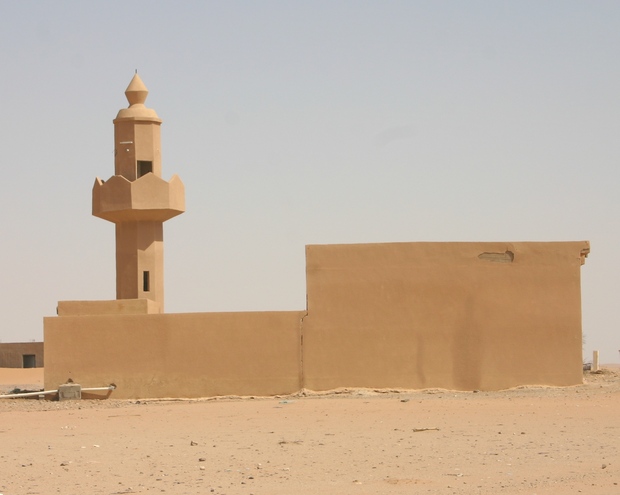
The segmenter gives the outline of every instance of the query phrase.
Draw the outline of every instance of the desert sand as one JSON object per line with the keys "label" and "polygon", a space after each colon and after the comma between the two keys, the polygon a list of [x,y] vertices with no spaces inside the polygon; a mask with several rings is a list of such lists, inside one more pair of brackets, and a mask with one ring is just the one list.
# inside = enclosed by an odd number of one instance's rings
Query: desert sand
{"label": "desert sand", "polygon": [[[61,494],[65,495],[151,493],[186,494],[430,494],[620,494],[620,369],[606,368],[602,374],[584,373],[585,384],[566,388],[528,387],[499,392],[403,391],[343,390],[328,394],[311,394],[271,398],[226,398],[195,400],[120,401],[112,399],[55,402],[32,399],[0,399],[0,494]],[[42,370],[4,370],[0,370],[0,391],[41,385]]]}

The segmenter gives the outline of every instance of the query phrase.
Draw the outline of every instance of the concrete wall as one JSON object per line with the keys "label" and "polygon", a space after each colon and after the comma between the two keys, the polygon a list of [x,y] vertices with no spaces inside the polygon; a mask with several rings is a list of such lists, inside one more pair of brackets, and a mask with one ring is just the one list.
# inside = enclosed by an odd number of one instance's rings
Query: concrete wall
{"label": "concrete wall", "polygon": [[527,384],[572,385],[582,382],[580,266],[589,248],[588,242],[560,243],[409,243],[307,246],[307,279],[308,313],[303,326],[303,355],[305,386],[316,391],[340,387],[413,388],[441,388],[461,390],[496,390]]}
{"label": "concrete wall", "polygon": [[158,303],[149,299],[118,299],[114,300],[84,301],[59,301],[57,307],[57,316],[78,316],[93,315],[97,314],[101,315],[138,314],[150,314],[161,313],[160,308]]}
{"label": "concrete wall", "polygon": [[70,378],[84,387],[101,387],[114,382],[118,387],[113,394],[113,398],[188,397],[230,395],[272,395],[292,393],[300,389],[300,323],[305,312],[286,312],[93,315],[44,318],[45,342],[48,365],[45,370],[45,387],[55,389]]}
{"label": "concrete wall", "polygon": [[300,389],[325,390],[341,387],[478,390],[498,390],[520,385],[574,385],[582,382],[580,266],[589,250],[588,242],[550,243],[408,243],[307,246],[307,311],[246,313],[151,314],[148,305],[101,302],[60,302],[58,317],[45,318],[46,388],[55,388],[70,378],[85,387],[117,384],[114,398],[217,396],[222,395],[271,395],[291,393]]}
{"label": "concrete wall", "polygon": [[0,343],[0,368],[23,368],[23,355],[35,355],[36,367],[44,367],[44,347],[43,342],[28,342],[26,343]]}

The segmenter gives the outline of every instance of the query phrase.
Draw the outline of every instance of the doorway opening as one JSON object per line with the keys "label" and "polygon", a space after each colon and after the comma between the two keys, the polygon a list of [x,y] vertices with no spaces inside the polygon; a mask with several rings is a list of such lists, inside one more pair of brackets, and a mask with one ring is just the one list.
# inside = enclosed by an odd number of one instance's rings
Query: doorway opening
{"label": "doorway opening", "polygon": [[23,368],[36,368],[36,355],[32,354],[24,354],[23,357]]}

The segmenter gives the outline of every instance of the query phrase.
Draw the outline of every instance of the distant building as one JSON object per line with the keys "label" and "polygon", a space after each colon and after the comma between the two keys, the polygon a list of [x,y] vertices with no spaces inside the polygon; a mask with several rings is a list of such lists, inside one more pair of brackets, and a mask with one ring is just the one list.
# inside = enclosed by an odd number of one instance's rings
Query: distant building
{"label": "distant building", "polygon": [[0,343],[0,368],[36,368],[44,366],[44,346],[43,342],[27,342],[25,343]]}

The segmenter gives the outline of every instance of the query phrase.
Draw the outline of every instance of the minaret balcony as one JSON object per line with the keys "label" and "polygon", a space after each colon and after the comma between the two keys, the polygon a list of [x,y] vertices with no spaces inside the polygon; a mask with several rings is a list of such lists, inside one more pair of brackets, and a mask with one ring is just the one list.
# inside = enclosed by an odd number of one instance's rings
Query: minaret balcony
{"label": "minaret balcony", "polygon": [[107,181],[97,178],[93,187],[92,196],[92,215],[116,223],[132,221],[165,221],[184,212],[185,208],[185,195],[184,186],[180,178],[176,174],[167,182],[152,173],[147,174],[131,182],[121,175],[115,175]]}

